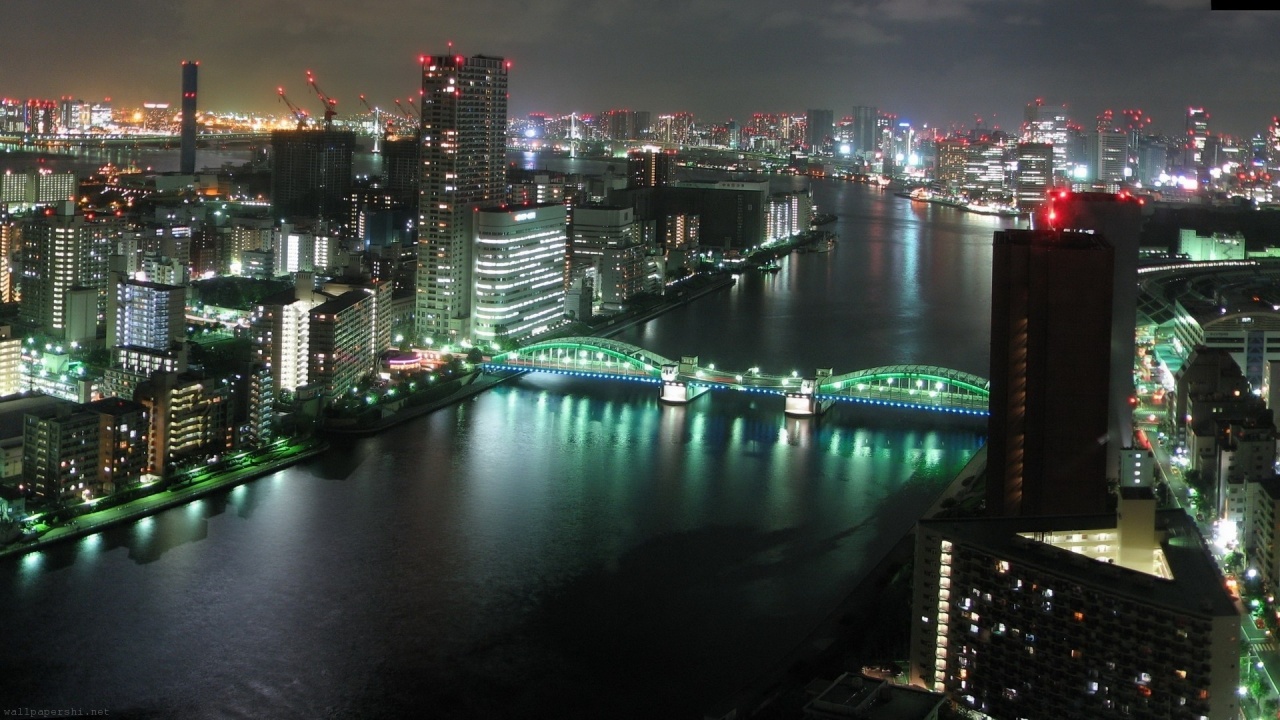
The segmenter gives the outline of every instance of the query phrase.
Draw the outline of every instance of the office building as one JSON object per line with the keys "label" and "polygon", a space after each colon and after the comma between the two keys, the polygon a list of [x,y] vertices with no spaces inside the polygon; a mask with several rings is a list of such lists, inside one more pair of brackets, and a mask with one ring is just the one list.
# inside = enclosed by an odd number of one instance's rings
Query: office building
{"label": "office building", "polygon": [[272,153],[271,198],[275,218],[283,221],[298,218],[317,218],[337,222],[345,222],[352,180],[352,165],[355,142],[355,131],[325,129],[273,130],[271,143]]}
{"label": "office building", "polygon": [[196,153],[197,107],[197,83],[199,62],[182,61],[182,101],[181,144],[179,173],[190,175],[195,173]]}
{"label": "office building", "polygon": [[230,229],[228,267],[232,275],[246,275],[245,253],[252,252],[270,251],[273,244],[273,221],[268,218],[236,218],[231,221]]}
{"label": "office building", "polygon": [[[616,206],[588,206],[574,209],[569,249],[571,277],[584,277],[592,274],[596,279],[594,287],[605,311],[621,310],[631,298],[641,292],[643,287],[644,253],[633,208]],[[578,311],[575,316],[583,317]]]}
{"label": "office building", "polygon": [[1240,616],[1238,608],[1194,523],[1181,509],[1157,510],[1149,489],[1123,490],[1118,513],[1081,516],[921,521],[916,528],[910,677],[911,683],[948,694],[959,705],[995,718],[1231,720],[1239,713]]}
{"label": "office building", "polygon": [[562,320],[564,312],[567,247],[565,206],[559,204],[548,204],[478,211],[475,270],[475,322],[472,336],[477,344],[502,339],[516,340],[544,331]]}
{"label": "office building", "polygon": [[1119,190],[1119,186],[1126,182],[1128,136],[1123,131],[1102,131],[1085,136],[1088,157],[1087,162],[1089,169],[1088,176],[1097,182],[1106,185],[1108,191],[1114,192]]}
{"label": "office building", "polygon": [[433,336],[448,341],[470,336],[474,224],[475,209],[500,205],[506,198],[505,134],[507,123],[507,62],[498,57],[424,56],[422,66],[422,109],[420,132],[421,176],[419,186],[418,257],[416,317],[418,336]]}
{"label": "office building", "polygon": [[1046,143],[1017,143],[1017,167],[1015,180],[1017,203],[1019,210],[1026,212],[1036,209],[1046,201],[1049,190],[1052,186],[1053,146]]}
{"label": "office building", "polygon": [[1103,239],[1086,233],[1010,230],[995,233],[993,248],[990,395],[986,508],[990,516],[1100,513],[1107,509],[1106,441],[1108,422],[1113,250]]}

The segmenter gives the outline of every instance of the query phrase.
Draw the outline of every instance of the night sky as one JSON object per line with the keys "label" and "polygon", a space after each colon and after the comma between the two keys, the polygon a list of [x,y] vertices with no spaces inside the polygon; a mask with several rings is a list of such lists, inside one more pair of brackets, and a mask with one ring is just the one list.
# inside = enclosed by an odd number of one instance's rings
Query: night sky
{"label": "night sky", "polygon": [[120,106],[150,101],[178,103],[181,59],[201,60],[201,109],[282,111],[274,90],[283,85],[293,100],[318,114],[321,104],[306,90],[305,70],[313,69],[322,88],[340,101],[339,111],[357,112],[360,92],[382,107],[417,90],[417,55],[445,51],[450,40],[457,53],[497,55],[513,60],[510,112],[514,117],[532,111],[593,113],[607,108],[693,112],[705,120],[741,119],[753,112],[802,112],[809,108],[833,108],[838,119],[854,105],[874,105],[920,125],[972,124],[976,115],[1007,129],[1019,125],[1023,104],[1036,97],[1068,106],[1071,116],[1089,128],[1099,110],[1139,107],[1155,118],[1155,130],[1181,133],[1187,105],[1206,106],[1215,132],[1253,134],[1280,112],[1280,44],[1276,43],[1280,12],[1213,12],[1207,0],[529,0],[113,0],[4,0],[6,30],[0,46],[0,95],[24,98],[70,95],[90,101],[109,96]]}

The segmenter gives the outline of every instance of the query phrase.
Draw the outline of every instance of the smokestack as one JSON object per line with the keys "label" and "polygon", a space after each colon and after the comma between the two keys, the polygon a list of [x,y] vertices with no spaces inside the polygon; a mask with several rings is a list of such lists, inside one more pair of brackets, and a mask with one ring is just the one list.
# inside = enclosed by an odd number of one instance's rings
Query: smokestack
{"label": "smokestack", "polygon": [[194,174],[195,170],[196,146],[196,128],[197,84],[198,61],[182,61],[182,99],[181,110],[182,114],[181,137],[180,172],[184,174]]}

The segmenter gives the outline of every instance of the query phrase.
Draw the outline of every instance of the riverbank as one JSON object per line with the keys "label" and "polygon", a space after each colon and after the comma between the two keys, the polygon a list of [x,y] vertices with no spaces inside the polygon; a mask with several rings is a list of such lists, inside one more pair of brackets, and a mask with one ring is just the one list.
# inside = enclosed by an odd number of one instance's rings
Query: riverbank
{"label": "riverbank", "polygon": [[490,374],[477,372],[477,377],[457,391],[435,401],[416,406],[403,408],[373,423],[355,427],[332,427],[322,428],[319,432],[322,436],[332,438],[353,438],[370,436],[456,403],[460,402],[524,373],[516,371]]}
{"label": "riverbank", "polygon": [[679,284],[674,285],[668,289],[672,297],[651,308],[639,311],[635,314],[609,320],[603,326],[592,328],[591,336],[606,338],[611,337],[637,325],[641,324],[702,297],[715,291],[731,287],[736,284],[736,278],[731,275],[714,275],[700,284],[690,287],[683,287]]}
{"label": "riverbank", "polygon": [[120,505],[78,515],[74,519],[51,528],[36,539],[15,542],[0,550],[0,558],[15,556],[44,549],[52,545],[90,535],[111,527],[131,522],[236,486],[275,472],[322,453],[328,449],[328,443],[316,438],[266,451],[270,458],[260,463],[252,462],[246,467],[213,475],[201,480],[157,491]]}
{"label": "riverbank", "polygon": [[[247,467],[209,475],[200,480],[168,487],[120,505],[80,514],[49,529],[35,539],[15,542],[0,549],[0,559],[43,549],[54,544],[90,535],[110,527],[134,521],[261,477],[327,451],[329,443],[317,438],[286,447],[298,448],[286,457],[280,457],[281,449],[266,451],[270,458],[259,464],[252,463]],[[407,407],[373,423],[351,428],[325,428],[318,433],[323,438],[355,438],[371,436],[470,398],[525,373],[519,370],[496,373],[484,373],[451,394],[420,406]],[[732,286],[736,282],[732,276],[717,276],[688,288],[675,287],[673,297],[655,306],[612,321],[591,334],[600,337],[607,337],[654,318],[717,290]]]}
{"label": "riverbank", "polygon": [[[909,633],[910,595],[915,547],[915,530],[914,526],[891,548],[814,630],[769,672],[743,690],[710,709],[704,716],[708,720],[766,720],[797,716],[801,707],[811,699],[806,692],[807,685],[816,678],[835,680],[842,672],[854,671],[883,658],[871,656],[870,647],[896,643],[894,633]],[[929,519],[963,504],[986,467],[986,448],[984,444],[946,487],[921,518]]]}

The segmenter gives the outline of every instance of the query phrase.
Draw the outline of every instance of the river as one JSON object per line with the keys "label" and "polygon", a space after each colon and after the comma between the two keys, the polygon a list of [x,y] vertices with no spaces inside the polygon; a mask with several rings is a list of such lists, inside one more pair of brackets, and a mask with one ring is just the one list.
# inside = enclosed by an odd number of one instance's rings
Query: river
{"label": "river", "polygon": [[[428,416],[217,496],[63,546],[0,563],[5,651],[0,654],[0,708],[108,710],[116,717],[434,717],[693,718],[769,669],[822,619],[914,521],[983,441],[983,423],[922,412],[840,406],[818,420],[786,419],[779,399],[730,392],[708,394],[685,408],[661,406],[653,386],[530,375]],[[789,256],[775,275],[745,275],[735,287],[706,297],[618,336],[669,357],[692,354],[723,367],[782,372],[832,366],[838,372],[894,363],[932,364],[987,375],[991,234],[1002,221],[909,202],[863,185],[815,182],[815,204],[838,215],[839,245],[830,253]]]}

